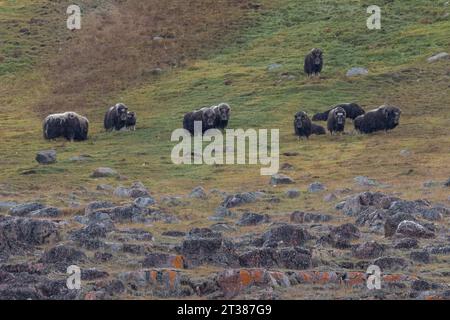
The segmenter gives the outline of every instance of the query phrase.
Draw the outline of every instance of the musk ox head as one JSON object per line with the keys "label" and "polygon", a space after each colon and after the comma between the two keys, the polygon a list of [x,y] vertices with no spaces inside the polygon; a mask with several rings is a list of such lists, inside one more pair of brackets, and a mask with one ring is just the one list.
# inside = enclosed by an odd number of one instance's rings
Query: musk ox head
{"label": "musk ox head", "polygon": [[217,106],[216,111],[217,112],[220,119],[224,121],[229,120],[230,116],[231,108],[228,104],[224,103],[222,103]]}
{"label": "musk ox head", "polygon": [[317,66],[321,65],[323,57],[323,53],[321,49],[315,48],[311,50],[311,55],[313,59],[313,63]]}
{"label": "musk ox head", "polygon": [[389,125],[398,125],[400,120],[401,111],[399,108],[392,106],[384,106],[382,107],[381,108],[383,113]]}
{"label": "musk ox head", "polygon": [[135,120],[136,117],[135,112],[128,112],[127,115],[127,121],[131,122],[131,121]]}
{"label": "musk ox head", "polygon": [[202,108],[202,116],[203,124],[207,126],[208,127],[213,127],[215,122],[216,117],[215,113],[212,109],[208,108],[204,108],[203,110]]}
{"label": "musk ox head", "polygon": [[125,105],[121,103],[117,103],[115,107],[116,107],[116,115],[120,120],[121,121],[126,121],[127,119],[128,107]]}
{"label": "musk ox head", "polygon": [[307,120],[309,119],[306,113],[302,111],[301,111],[297,113],[296,113],[294,122],[296,127],[299,128],[300,128],[304,127],[305,123],[309,121]]}
{"label": "musk ox head", "polygon": [[346,115],[346,111],[341,107],[336,107],[338,108],[333,109],[334,116],[336,120],[336,122],[340,125],[345,124]]}

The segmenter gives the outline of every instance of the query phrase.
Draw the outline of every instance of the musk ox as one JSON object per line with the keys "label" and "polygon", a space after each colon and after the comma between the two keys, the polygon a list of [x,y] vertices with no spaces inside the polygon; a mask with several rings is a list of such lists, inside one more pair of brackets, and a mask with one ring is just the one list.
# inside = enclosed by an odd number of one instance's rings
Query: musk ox
{"label": "musk ox", "polygon": [[128,107],[122,103],[118,103],[107,111],[104,118],[104,128],[108,131],[116,130],[120,130],[125,127],[126,127]]}
{"label": "musk ox", "polygon": [[317,125],[313,123],[311,125],[311,133],[317,135],[325,135],[326,133],[326,132],[325,128],[319,125]]}
{"label": "musk ox", "polygon": [[64,112],[66,113],[54,114],[50,115],[46,117],[43,123],[43,134],[45,139],[54,139],[59,137],[63,137],[70,141],[82,141],[87,140],[88,137],[89,123],[88,119],[74,112]]}
{"label": "musk ox", "polygon": [[305,58],[304,65],[304,71],[308,76],[319,75],[320,75],[321,72],[323,67],[323,53],[321,49],[314,48],[309,52]]}
{"label": "musk ox", "polygon": [[226,103],[222,103],[217,106],[213,106],[212,109],[214,112],[216,116],[216,120],[214,126],[215,128],[220,129],[224,129],[228,126],[229,118],[230,120],[231,107]]}
{"label": "musk ox", "polygon": [[327,123],[327,127],[330,132],[332,135],[336,132],[343,132],[345,127],[346,115],[346,114],[345,110],[341,107],[337,107],[333,109],[332,109],[329,114]]}
{"label": "musk ox", "polygon": [[137,120],[135,112],[128,112],[127,115],[126,128],[129,130],[134,131],[136,130],[136,126]]}
{"label": "musk ox", "polygon": [[189,131],[194,136],[194,130],[195,122],[202,122],[202,133],[203,133],[210,129],[214,128],[216,121],[216,115],[214,111],[210,108],[204,107],[204,108],[185,114],[183,121],[183,128]]}
{"label": "musk ox", "polygon": [[354,124],[356,130],[362,133],[366,133],[366,134],[378,131],[386,131],[391,130],[398,126],[400,119],[401,111],[398,107],[392,106],[388,106],[384,105],[376,109],[370,111],[363,115],[356,118]]}
{"label": "musk ox", "polygon": [[342,107],[346,112],[346,117],[351,119],[353,120],[357,118],[359,116],[365,114],[365,111],[358,104],[354,103],[343,103],[345,104],[340,104],[324,112],[315,114],[312,119],[314,121],[327,121],[328,119],[329,112],[333,109],[337,107]]}
{"label": "musk ox", "polygon": [[303,137],[309,138],[309,137],[312,133],[312,125],[311,121],[306,113],[302,111],[299,112],[295,114],[294,125],[295,135],[299,137],[299,139]]}

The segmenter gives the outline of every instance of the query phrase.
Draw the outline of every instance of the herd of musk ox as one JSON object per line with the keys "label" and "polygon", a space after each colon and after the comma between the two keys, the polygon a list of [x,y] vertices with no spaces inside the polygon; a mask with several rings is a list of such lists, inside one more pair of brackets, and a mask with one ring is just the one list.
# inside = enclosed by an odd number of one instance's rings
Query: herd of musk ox
{"label": "herd of musk ox", "polygon": [[[307,113],[302,111],[295,114],[294,125],[295,135],[301,138],[308,138],[312,135],[322,135],[326,134],[325,128],[311,121],[326,121],[328,130],[331,135],[344,133],[347,118],[353,120],[355,132],[366,134],[375,132],[392,130],[399,125],[401,110],[394,106],[384,105],[376,109],[366,112],[357,103],[343,103],[335,106],[321,113],[315,114],[311,120]],[[71,141],[82,141],[88,138],[89,123],[88,119],[74,112],[61,113],[49,115],[44,121],[43,130],[45,139],[53,139],[61,137]],[[193,135],[195,122],[202,122],[202,134],[211,129],[225,129],[228,125],[231,113],[231,106],[225,102],[215,106],[203,108],[186,113],[183,119],[183,127]],[[135,130],[137,121],[136,113],[129,111],[127,106],[122,103],[118,103],[107,110],[104,119],[104,127],[106,131]],[[320,76],[323,66],[323,53],[321,49],[314,48],[306,55],[304,63],[304,71],[309,77]]]}

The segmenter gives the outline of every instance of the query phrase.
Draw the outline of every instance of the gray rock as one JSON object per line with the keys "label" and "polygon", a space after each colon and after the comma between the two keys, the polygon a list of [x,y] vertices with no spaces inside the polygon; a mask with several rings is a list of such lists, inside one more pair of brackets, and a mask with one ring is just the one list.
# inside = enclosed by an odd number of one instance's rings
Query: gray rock
{"label": "gray rock", "polygon": [[131,189],[121,186],[120,186],[115,189],[113,194],[115,197],[122,198],[130,198],[131,196]]}
{"label": "gray rock", "polygon": [[259,200],[264,194],[260,192],[245,192],[243,193],[239,193],[231,195],[228,195],[222,203],[221,206],[225,207],[226,208],[231,208],[236,207],[241,205],[253,203]]}
{"label": "gray rock", "polygon": [[285,194],[288,198],[292,199],[297,198],[300,196],[300,191],[297,189],[290,189],[286,191]]}
{"label": "gray rock", "polygon": [[276,174],[272,176],[270,182],[271,185],[274,186],[282,184],[293,184],[294,182],[295,181],[291,178],[283,174]]}
{"label": "gray rock", "polygon": [[415,291],[427,291],[431,289],[431,284],[428,282],[424,280],[420,280],[420,279],[418,280],[414,280],[411,285],[411,289]]}
{"label": "gray rock", "polygon": [[75,248],[65,245],[59,245],[49,249],[45,251],[40,260],[42,262],[48,264],[53,264],[58,266],[62,266],[64,271],[68,266],[83,262],[87,260],[86,255],[81,251]]}
{"label": "gray rock", "polygon": [[269,72],[276,71],[282,68],[283,66],[282,64],[274,63],[272,64],[270,64],[267,68],[267,69]]}
{"label": "gray rock", "polygon": [[290,216],[290,221],[294,223],[298,223],[300,224],[304,223],[308,223],[315,222],[313,223],[327,222],[331,220],[333,218],[329,215],[316,213],[307,213],[299,211],[294,211]]}
{"label": "gray rock", "polygon": [[81,272],[81,280],[88,281],[90,281],[105,278],[109,277],[109,273],[108,272],[99,270],[95,268],[91,268],[87,269],[82,269]]}
{"label": "gray rock", "polygon": [[426,209],[421,212],[423,218],[430,221],[441,221],[443,218],[443,214],[440,212],[444,211],[439,209],[439,208],[433,208],[429,209]]}
{"label": "gray rock", "polygon": [[434,233],[418,223],[413,221],[411,221],[405,220],[407,221],[402,221],[398,226],[395,235],[399,237],[421,238],[432,238],[435,236]]}
{"label": "gray rock", "polygon": [[56,163],[57,159],[57,155],[55,150],[47,150],[45,151],[41,151],[36,154],[36,160],[39,164],[43,164],[46,165]]}
{"label": "gray rock", "polygon": [[28,216],[32,217],[41,218],[56,218],[61,216],[62,215],[62,211],[60,209],[53,207],[48,207],[41,209],[31,212]]}
{"label": "gray rock", "polygon": [[358,176],[354,178],[354,181],[359,185],[365,187],[379,186],[379,183],[376,181],[365,176]]}
{"label": "gray rock", "polygon": [[111,202],[107,201],[93,201],[95,202],[91,202],[86,206],[85,210],[85,214],[88,215],[100,209],[110,208],[115,207],[115,204]]}
{"label": "gray rock", "polygon": [[362,75],[368,75],[369,71],[367,69],[360,67],[354,67],[347,71],[346,76],[349,77],[357,76]]}
{"label": "gray rock", "polygon": [[385,250],[384,246],[374,241],[369,241],[371,242],[365,242],[354,248],[352,252],[354,257],[361,259],[366,259],[377,258],[383,255],[383,254]]}
{"label": "gray rock", "polygon": [[207,197],[207,195],[203,187],[199,186],[195,188],[194,188],[190,194],[189,195],[190,198],[201,199],[206,199]]}
{"label": "gray rock", "polygon": [[270,217],[266,214],[264,215],[255,213],[247,212],[242,215],[242,216],[237,223],[237,225],[244,226],[252,226],[264,223],[266,223],[270,222]]}
{"label": "gray rock", "polygon": [[398,239],[394,244],[394,248],[397,249],[409,249],[418,248],[419,245],[419,241],[417,239],[411,238],[400,238],[402,239]]}
{"label": "gray rock", "polygon": [[410,253],[410,257],[412,261],[428,264],[426,263],[430,263],[431,260],[430,255],[427,251],[414,251]]}
{"label": "gray rock", "polygon": [[239,262],[241,267],[254,268],[279,268],[299,270],[303,270],[311,268],[312,264],[312,257],[310,251],[297,247],[292,248],[282,248],[278,250],[273,248],[263,248],[251,250],[244,253],[239,256]]}
{"label": "gray rock", "polygon": [[310,184],[308,188],[308,192],[313,193],[320,192],[326,190],[325,186],[321,183],[319,182],[315,182],[311,184]]}
{"label": "gray rock", "polygon": [[440,60],[449,59],[450,55],[446,52],[442,52],[437,54],[436,54],[431,57],[430,57],[426,60],[430,63],[432,63]]}
{"label": "gray rock", "polygon": [[114,191],[114,187],[110,185],[106,184],[99,184],[101,185],[97,185],[96,190],[101,191],[105,191],[112,192]]}
{"label": "gray rock", "polygon": [[400,151],[400,155],[404,157],[408,157],[411,156],[412,153],[410,153],[412,152],[406,149]]}
{"label": "gray rock", "polygon": [[151,206],[155,204],[155,200],[151,197],[139,197],[134,200],[134,204],[139,207],[144,208]]}
{"label": "gray rock", "polygon": [[444,186],[449,187],[450,187],[450,177],[444,184]]}
{"label": "gray rock", "polygon": [[117,177],[118,175],[117,171],[107,167],[99,167],[101,168],[97,168],[92,174],[91,177],[94,178],[113,177]]}
{"label": "gray rock", "polygon": [[337,200],[338,199],[336,195],[334,193],[330,193],[328,194],[323,197],[323,201],[328,202],[332,202]]}
{"label": "gray rock", "polygon": [[213,215],[208,219],[213,220],[222,220],[226,218],[234,217],[235,215],[234,213],[225,207],[221,206],[220,206],[216,208],[214,215]]}
{"label": "gray rock", "polygon": [[401,222],[407,220],[411,221],[415,221],[415,218],[409,213],[402,213],[400,212],[390,216],[386,219],[384,227],[385,237],[390,237],[394,235],[397,230],[398,227]]}
{"label": "gray rock", "polygon": [[303,246],[307,240],[311,239],[310,234],[303,228],[299,226],[293,225],[282,225],[274,227],[269,230],[262,235],[262,239],[265,246],[274,246],[272,245],[281,246]]}
{"label": "gray rock", "polygon": [[399,257],[382,257],[375,260],[374,260],[372,264],[377,266],[380,267],[382,272],[391,271],[403,270],[409,266],[408,262],[404,259]]}
{"label": "gray rock", "polygon": [[36,202],[31,202],[33,203],[27,203],[18,205],[13,207],[9,210],[9,214],[13,216],[25,216],[34,211],[39,210],[45,208],[45,206],[41,204]]}
{"label": "gray rock", "polygon": [[18,205],[16,202],[1,202],[0,200],[0,212],[6,212],[8,211],[12,208]]}

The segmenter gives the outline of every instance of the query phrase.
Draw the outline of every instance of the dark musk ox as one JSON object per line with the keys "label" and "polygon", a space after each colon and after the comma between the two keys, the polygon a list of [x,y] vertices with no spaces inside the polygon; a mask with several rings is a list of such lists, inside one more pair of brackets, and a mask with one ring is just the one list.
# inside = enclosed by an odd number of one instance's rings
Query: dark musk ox
{"label": "dark musk ox", "polygon": [[321,73],[323,66],[323,53],[321,49],[314,48],[309,52],[305,58],[304,65],[304,72],[309,76],[321,75],[319,74]]}
{"label": "dark musk ox", "polygon": [[213,106],[212,109],[214,112],[216,116],[216,120],[214,126],[215,128],[220,129],[224,129],[228,126],[229,118],[230,120],[231,107],[226,103],[222,103],[217,106]]}
{"label": "dark musk ox", "polygon": [[325,128],[319,125],[317,125],[313,123],[311,125],[311,130],[312,134],[319,135],[325,135],[326,133],[326,132]]}
{"label": "dark musk ox", "polygon": [[295,135],[299,137],[299,139],[303,137],[309,138],[309,137],[312,133],[312,125],[311,121],[306,113],[302,111],[299,112],[295,114],[294,125]]}
{"label": "dark musk ox", "polygon": [[345,110],[341,107],[337,107],[333,109],[332,109],[329,114],[328,116],[327,127],[331,134],[333,135],[334,133],[343,132],[345,128],[346,114]]}
{"label": "dark musk ox", "polygon": [[399,124],[401,114],[401,110],[397,107],[393,106],[388,106],[384,105],[376,109],[370,111],[363,115],[356,118],[354,123],[355,129],[360,132],[365,134],[372,133],[378,131],[388,131],[396,128]]}
{"label": "dark musk ox", "polygon": [[70,141],[82,141],[87,140],[88,137],[89,123],[88,119],[74,112],[64,112],[66,113],[54,114],[50,115],[46,117],[43,123],[43,134],[45,139],[55,139],[59,137],[63,137]]}
{"label": "dark musk ox", "polygon": [[121,103],[119,103],[109,109],[105,115],[104,120],[104,128],[108,131],[117,130],[117,131],[122,129],[122,128],[126,127],[128,107]]}
{"label": "dark musk ox", "polygon": [[134,131],[136,130],[136,126],[137,120],[136,113],[134,112],[128,112],[127,115],[126,128],[129,130]]}
{"label": "dark musk ox", "polygon": [[331,108],[324,112],[315,114],[312,119],[314,121],[327,121],[328,119],[329,112],[333,109],[337,107],[339,107],[343,108],[346,112],[346,117],[351,119],[353,120],[357,118],[359,116],[365,114],[365,111],[358,104],[354,103],[344,103],[342,104],[336,105],[335,107]]}
{"label": "dark musk ox", "polygon": [[201,109],[191,112],[186,113],[183,120],[183,128],[190,132],[193,136],[194,134],[195,122],[201,122],[202,126],[202,134],[208,130],[214,128],[216,121],[216,115],[214,111],[210,108],[205,107]]}

